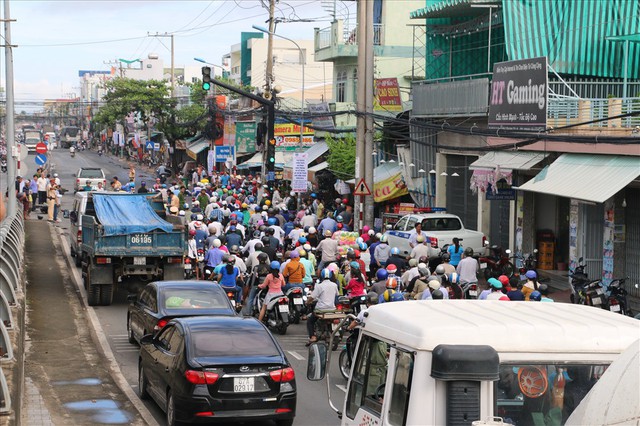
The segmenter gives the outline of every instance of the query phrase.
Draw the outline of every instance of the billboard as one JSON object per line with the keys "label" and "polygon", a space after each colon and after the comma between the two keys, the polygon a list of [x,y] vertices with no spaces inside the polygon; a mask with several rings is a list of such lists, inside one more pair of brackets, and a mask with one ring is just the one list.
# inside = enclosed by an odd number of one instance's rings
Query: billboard
{"label": "billboard", "polygon": [[504,62],[494,64],[490,95],[488,125],[490,129],[501,129],[535,131],[546,130],[548,89],[547,58],[541,57],[528,59]]}
{"label": "billboard", "polygon": [[380,79],[375,79],[374,111],[391,111],[400,112],[403,110],[398,81],[397,78],[384,78]]}
{"label": "billboard", "polygon": [[[330,111],[329,106],[327,102],[322,102],[318,103],[310,103],[307,107],[310,113],[314,114],[318,114],[312,120],[314,127],[324,130],[328,130],[330,131],[335,129],[333,118],[330,114],[329,116]],[[324,116],[319,114],[327,114]]]}
{"label": "billboard", "polygon": [[238,121],[236,124],[236,151],[239,153],[254,153],[256,150],[256,130],[257,126],[255,121],[245,122]]}
{"label": "billboard", "polygon": [[306,126],[303,129],[303,141],[301,146],[300,143],[300,127],[298,124],[290,123],[284,123],[275,123],[274,128],[274,134],[276,142],[276,151],[294,151],[299,148],[307,148],[314,144],[314,131]]}

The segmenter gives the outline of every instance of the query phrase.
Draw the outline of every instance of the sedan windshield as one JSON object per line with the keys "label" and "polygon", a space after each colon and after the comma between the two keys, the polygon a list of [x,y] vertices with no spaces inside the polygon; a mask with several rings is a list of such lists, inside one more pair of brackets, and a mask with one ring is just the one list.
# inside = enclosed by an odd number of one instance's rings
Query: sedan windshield
{"label": "sedan windshield", "polygon": [[191,341],[192,348],[191,352],[195,358],[206,357],[232,357],[239,356],[243,357],[252,356],[279,356],[280,354],[275,344],[266,331],[259,329],[243,329],[211,329],[204,331],[193,333]]}
{"label": "sedan windshield", "polygon": [[195,310],[204,309],[229,309],[229,304],[225,295],[211,289],[172,289],[163,291],[164,303],[165,310],[180,310],[191,309]]}

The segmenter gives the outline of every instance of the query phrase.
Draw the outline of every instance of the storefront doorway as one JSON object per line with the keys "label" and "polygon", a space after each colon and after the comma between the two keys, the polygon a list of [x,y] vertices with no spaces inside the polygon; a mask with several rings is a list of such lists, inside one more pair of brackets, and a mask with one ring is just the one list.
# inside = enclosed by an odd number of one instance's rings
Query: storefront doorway
{"label": "storefront doorway", "polygon": [[580,252],[584,260],[586,266],[585,271],[588,275],[593,280],[602,278],[603,264],[604,215],[604,204],[581,204],[581,211],[582,216],[580,222],[584,225],[581,226],[582,232],[582,248]]}

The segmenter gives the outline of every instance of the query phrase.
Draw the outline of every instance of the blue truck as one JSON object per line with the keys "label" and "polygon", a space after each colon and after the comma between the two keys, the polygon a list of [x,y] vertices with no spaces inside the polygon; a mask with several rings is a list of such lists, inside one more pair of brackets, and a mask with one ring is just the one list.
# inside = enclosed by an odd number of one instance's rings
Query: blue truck
{"label": "blue truck", "polygon": [[92,191],[88,195],[86,212],[79,219],[82,226],[82,239],[79,252],[83,279],[89,306],[110,305],[117,285],[126,285],[129,292],[137,291],[146,283],[153,280],[176,280],[183,279],[184,273],[183,261],[186,249],[186,227],[180,222],[170,223],[171,217],[166,217],[162,198],[148,194],[133,194],[97,192]]}

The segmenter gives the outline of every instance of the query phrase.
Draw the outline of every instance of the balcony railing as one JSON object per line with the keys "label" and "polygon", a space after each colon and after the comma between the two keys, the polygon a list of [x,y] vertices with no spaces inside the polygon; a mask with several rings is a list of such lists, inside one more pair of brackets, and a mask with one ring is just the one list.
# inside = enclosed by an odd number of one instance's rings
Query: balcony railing
{"label": "balcony railing", "polygon": [[[344,22],[342,29],[342,34],[335,40],[333,39],[334,29],[338,28],[335,24],[330,27],[319,30],[317,34],[317,48],[318,50],[330,47],[339,44],[353,45],[357,44],[357,25],[350,25]],[[383,44],[383,36],[384,24],[374,24],[373,28],[374,32],[374,45],[378,46]]]}
{"label": "balcony railing", "polygon": [[549,98],[547,116],[548,118],[547,123],[551,126],[557,127],[594,121],[599,120],[603,120],[595,123],[590,123],[584,127],[609,128],[634,128],[640,125],[640,116],[636,115],[618,118],[606,119],[609,118],[634,113],[640,113],[640,98],[624,98],[588,99],[566,98]]}

